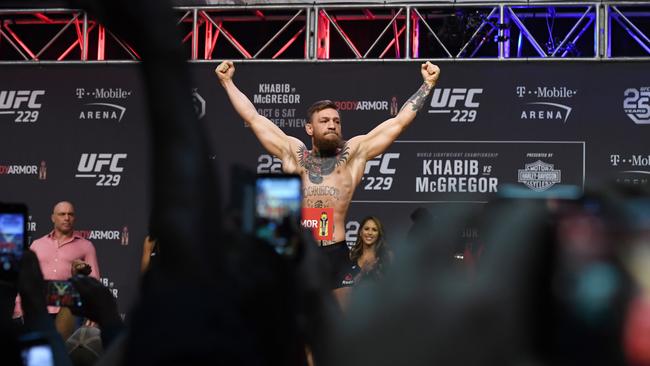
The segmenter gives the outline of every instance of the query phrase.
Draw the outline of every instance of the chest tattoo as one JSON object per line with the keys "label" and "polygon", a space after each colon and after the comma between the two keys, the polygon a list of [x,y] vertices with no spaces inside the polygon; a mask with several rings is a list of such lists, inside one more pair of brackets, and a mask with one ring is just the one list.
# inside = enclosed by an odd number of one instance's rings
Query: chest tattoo
{"label": "chest tattoo", "polygon": [[329,175],[334,172],[335,168],[345,163],[349,157],[349,148],[347,143],[341,148],[337,149],[336,155],[332,156],[322,156],[307,149],[305,145],[300,146],[298,149],[298,154],[300,166],[301,166],[307,171],[310,182],[314,184],[319,184],[323,182],[324,177]]}

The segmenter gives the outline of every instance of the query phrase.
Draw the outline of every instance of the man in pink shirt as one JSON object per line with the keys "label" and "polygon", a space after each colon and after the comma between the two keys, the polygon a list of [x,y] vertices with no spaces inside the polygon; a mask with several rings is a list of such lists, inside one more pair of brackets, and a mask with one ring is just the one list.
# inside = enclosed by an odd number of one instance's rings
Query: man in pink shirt
{"label": "man in pink shirt", "polygon": [[[71,202],[61,201],[54,206],[51,218],[54,228],[50,233],[36,240],[31,244],[30,249],[37,254],[44,280],[67,280],[75,274],[89,272],[89,276],[99,279],[99,269],[95,249],[92,243],[74,232],[75,214],[74,207]],[[70,322],[71,316],[67,310],[65,320],[61,316],[57,316],[57,329],[61,330],[70,326],[65,324]],[[48,312],[54,316],[60,312],[60,307],[48,306]],[[19,300],[17,298],[15,316],[22,316]]]}
{"label": "man in pink shirt", "polygon": [[73,273],[73,268],[79,271],[87,264],[91,268],[90,276],[99,279],[99,271],[95,249],[92,243],[74,232],[75,215],[74,206],[69,202],[63,201],[55,204],[51,218],[55,228],[47,235],[34,241],[29,248],[37,254],[43,275],[46,280],[66,280],[78,272]]}

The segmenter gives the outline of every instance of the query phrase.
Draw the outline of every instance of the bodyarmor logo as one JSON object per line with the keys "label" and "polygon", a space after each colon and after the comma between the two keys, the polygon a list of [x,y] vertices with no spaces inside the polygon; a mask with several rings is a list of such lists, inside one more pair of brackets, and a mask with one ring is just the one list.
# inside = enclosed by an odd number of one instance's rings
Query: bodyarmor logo
{"label": "bodyarmor logo", "polygon": [[333,236],[333,208],[302,208],[302,218],[301,225],[306,228],[311,230],[316,240],[332,240]]}
{"label": "bodyarmor logo", "polygon": [[128,227],[126,226],[124,226],[122,230],[121,243],[122,246],[127,246],[129,243],[129,234]]}
{"label": "bodyarmor logo", "polygon": [[394,96],[391,99],[390,111],[390,115],[394,117],[395,116],[399,113],[399,108],[397,98],[398,97]]}
{"label": "bodyarmor logo", "polygon": [[80,230],[74,232],[83,238],[89,240],[121,240],[120,231],[118,230]]}
{"label": "bodyarmor logo", "polygon": [[127,159],[127,154],[123,153],[116,154],[108,153],[82,153],[78,166],[76,178],[99,178],[96,184],[98,186],[119,186],[121,179],[121,174],[124,170],[124,167],[120,165],[122,160]]}
{"label": "bodyarmor logo", "polygon": [[389,110],[389,102],[381,100],[351,100],[347,101],[334,101],[335,105],[336,105],[338,110],[343,111],[362,111],[369,110],[378,111]]}
{"label": "bodyarmor logo", "polygon": [[45,90],[2,90],[0,93],[0,115],[15,115],[14,122],[20,123],[25,122],[37,122],[39,115],[39,111],[42,105],[38,99],[40,96],[45,95]]}
{"label": "bodyarmor logo", "polygon": [[633,120],[635,124],[650,124],[650,87],[643,87],[638,89],[634,88],[627,88],[624,93],[625,98],[624,101],[624,110],[628,117]]}
{"label": "bodyarmor logo", "polygon": [[39,169],[39,180],[46,180],[47,178],[47,170],[46,163],[45,161],[41,161]]}
{"label": "bodyarmor logo", "polygon": [[433,90],[429,113],[451,114],[450,122],[475,122],[477,115],[477,110],[481,104],[477,100],[478,95],[484,93],[482,88],[445,88]]}
{"label": "bodyarmor logo", "polygon": [[553,164],[549,164],[539,160],[533,163],[525,165],[525,169],[518,170],[518,182],[524,184],[531,189],[538,192],[544,191],[550,188],[557,183],[561,182],[561,170],[555,170]]}
{"label": "bodyarmor logo", "polygon": [[0,175],[31,175],[36,177],[40,180],[47,180],[47,169],[45,161],[41,161],[40,164],[22,165],[0,165]]}
{"label": "bodyarmor logo", "polygon": [[321,216],[319,223],[319,236],[324,237],[328,236],[328,221],[329,221],[327,212],[323,212],[322,211]]}

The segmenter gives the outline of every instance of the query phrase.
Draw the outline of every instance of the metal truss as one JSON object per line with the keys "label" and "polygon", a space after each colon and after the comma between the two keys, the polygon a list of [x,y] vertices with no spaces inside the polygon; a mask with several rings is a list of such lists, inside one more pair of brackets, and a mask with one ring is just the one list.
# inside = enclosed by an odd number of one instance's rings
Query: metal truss
{"label": "metal truss", "polygon": [[[139,60],[140,56],[128,43],[119,38],[95,20],[89,19],[86,13],[77,10],[61,9],[28,9],[24,10],[0,10],[0,61],[28,62],[49,61],[67,61],[71,60],[86,61],[97,61],[127,59],[134,60]],[[107,46],[110,46],[111,54],[106,54]]]}
{"label": "metal truss", "polygon": [[[504,20],[506,25],[514,25],[507,28],[509,33],[504,36],[504,45],[501,49],[500,57],[512,57],[512,52],[516,51],[515,58],[521,58],[524,54],[528,57],[553,58],[563,58],[568,56],[594,58],[599,57],[599,32],[598,23],[600,7],[598,4],[586,4],[576,3],[559,6],[512,6],[504,7]],[[516,36],[516,46],[511,46],[511,40]],[[527,52],[526,48],[532,49],[533,53]],[[582,37],[586,33],[592,38]],[[535,21],[538,25],[533,28]]]}
{"label": "metal truss", "polygon": [[[622,4],[609,4],[604,8],[605,14],[604,18],[606,22],[603,33],[605,40],[603,44],[601,56],[607,58],[632,57],[639,58],[647,58],[650,54],[650,40],[648,36],[650,32],[650,8],[648,4],[630,3],[624,3]],[[612,41],[619,34],[634,42],[622,43]]]}
{"label": "metal truss", "polygon": [[[650,1],[563,1],[553,2],[539,0],[535,2],[401,3],[339,5],[299,4],[248,5],[244,6],[177,7],[177,21],[188,60],[199,62],[216,59],[305,61],[351,61],[434,59],[465,60],[559,60],[650,59]],[[81,10],[57,9],[0,9],[0,63],[119,61],[130,62],[141,60],[135,48]]]}

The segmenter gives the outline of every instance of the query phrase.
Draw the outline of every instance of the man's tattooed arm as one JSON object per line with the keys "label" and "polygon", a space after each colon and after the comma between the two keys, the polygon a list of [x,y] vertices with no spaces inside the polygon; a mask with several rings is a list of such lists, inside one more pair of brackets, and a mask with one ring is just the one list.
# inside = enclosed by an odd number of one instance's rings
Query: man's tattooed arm
{"label": "man's tattooed arm", "polygon": [[380,124],[367,134],[360,139],[354,141],[360,141],[359,145],[355,146],[354,150],[367,161],[386,151],[389,147],[400,135],[415,119],[419,110],[423,107],[425,101],[433,88],[436,84],[439,74],[439,68],[429,62],[427,62],[421,65],[421,71],[423,83],[420,87],[404,104],[399,112],[393,117]]}
{"label": "man's tattooed arm", "polygon": [[417,112],[421,109],[424,104],[426,98],[433,88],[433,85],[429,85],[429,84],[425,82],[421,86],[404,104],[400,110],[400,112],[410,104],[413,112]]}

